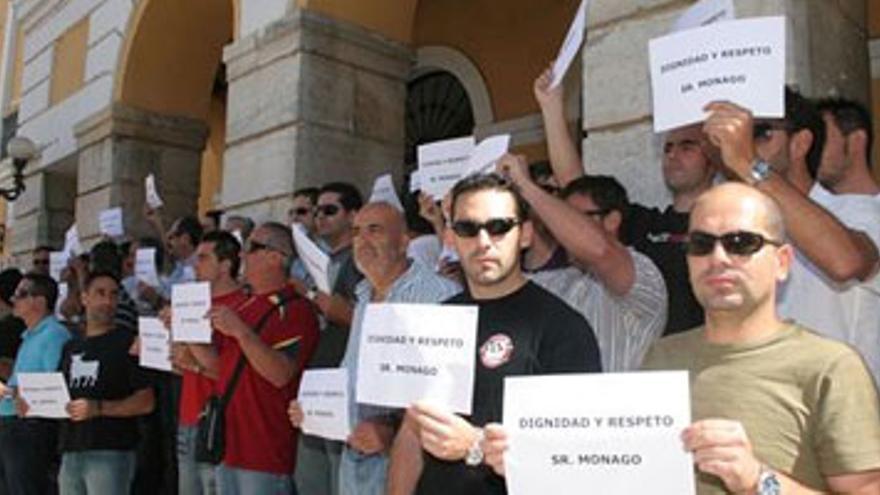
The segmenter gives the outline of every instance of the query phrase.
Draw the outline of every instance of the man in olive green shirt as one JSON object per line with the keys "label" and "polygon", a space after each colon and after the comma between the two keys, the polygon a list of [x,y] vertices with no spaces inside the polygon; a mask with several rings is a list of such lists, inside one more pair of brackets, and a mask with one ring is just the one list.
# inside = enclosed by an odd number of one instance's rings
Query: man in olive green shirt
{"label": "man in olive green shirt", "polygon": [[876,390],[861,358],[846,345],[828,340],[790,322],[780,321],[775,309],[777,284],[787,277],[794,249],[783,242],[785,235],[781,213],[774,201],[751,186],[731,182],[710,190],[698,199],[691,213],[687,262],[694,292],[707,313],[705,327],[658,341],[642,364],[645,369],[689,369],[695,422],[681,434],[686,449],[692,452],[699,475],[697,491],[700,495],[727,493],[767,495],[833,492],[837,493],[880,494],[880,406]]}

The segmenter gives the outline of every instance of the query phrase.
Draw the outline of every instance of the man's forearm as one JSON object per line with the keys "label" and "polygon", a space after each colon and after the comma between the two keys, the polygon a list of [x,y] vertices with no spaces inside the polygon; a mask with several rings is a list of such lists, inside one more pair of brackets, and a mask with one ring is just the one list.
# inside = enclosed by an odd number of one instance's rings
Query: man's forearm
{"label": "man's forearm", "polygon": [[844,282],[856,279],[863,280],[869,277],[876,269],[878,261],[877,247],[864,235],[851,231],[824,208],[805,196],[780,175],[772,174],[768,179],[758,184],[759,189],[774,198],[782,210],[788,234],[796,246],[805,256],[831,279],[837,282]]}
{"label": "man's forearm", "polygon": [[218,357],[216,352],[211,344],[191,344],[188,346],[191,354],[194,359],[203,370],[203,373],[210,378],[215,379],[218,375]]}
{"label": "man's forearm", "polygon": [[583,164],[574,141],[569,132],[563,109],[549,106],[541,110],[544,123],[550,163],[554,174],[561,187],[584,175]]}
{"label": "man's forearm", "polygon": [[154,393],[152,388],[145,388],[137,391],[124,399],[118,400],[105,400],[99,401],[99,415],[109,417],[129,417],[143,415],[150,413],[154,407]]}
{"label": "man's forearm", "polygon": [[423,463],[421,447],[415,427],[406,416],[394,440],[391,451],[389,465],[387,495],[411,495],[415,490],[423,467]]}
{"label": "man's forearm", "polygon": [[249,330],[238,339],[241,349],[249,363],[258,374],[278,388],[285,386],[293,377],[295,369],[295,363],[281,352],[274,349],[260,339],[258,335]]}

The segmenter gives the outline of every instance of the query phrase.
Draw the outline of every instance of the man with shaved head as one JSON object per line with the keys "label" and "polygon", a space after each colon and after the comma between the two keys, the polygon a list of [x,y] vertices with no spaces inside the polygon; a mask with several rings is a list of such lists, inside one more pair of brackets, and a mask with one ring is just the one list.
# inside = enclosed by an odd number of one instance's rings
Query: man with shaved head
{"label": "man with shaved head", "polygon": [[[356,288],[357,301],[346,351],[342,364],[349,372],[349,407],[352,431],[342,452],[339,476],[339,493],[346,495],[382,495],[385,490],[388,453],[399,421],[398,411],[354,402],[360,338],[365,307],[371,303],[437,303],[461,291],[459,286],[418,261],[410,260],[406,257],[408,240],[405,220],[402,213],[387,202],[368,203],[355,216],[353,222],[353,252],[356,265],[365,278]],[[303,415],[302,410],[297,401],[292,401],[289,408],[290,419],[295,426],[301,425]]]}
{"label": "man with shaved head", "polygon": [[690,282],[707,318],[704,327],[660,340],[646,356],[644,369],[689,369],[695,423],[685,429],[682,436],[686,449],[692,452],[699,472],[697,492],[701,495],[721,493],[774,494],[805,493],[880,493],[880,410],[877,393],[866,366],[857,353],[844,344],[824,338],[795,323],[781,319],[776,310],[777,286],[787,278],[793,261],[793,248],[786,243],[782,212],[773,199],[754,188],[737,182],[718,186],[699,197],[691,214],[687,248]]}

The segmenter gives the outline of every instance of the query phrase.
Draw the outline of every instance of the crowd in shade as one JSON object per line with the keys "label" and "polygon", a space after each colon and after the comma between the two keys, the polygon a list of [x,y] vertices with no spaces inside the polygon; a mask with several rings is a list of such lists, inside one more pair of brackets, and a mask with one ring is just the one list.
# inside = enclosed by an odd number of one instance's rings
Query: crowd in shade
{"label": "crowd in shade", "polygon": [[[880,254],[880,186],[871,174],[873,124],[863,104],[844,98],[814,100],[786,87],[784,117],[766,120],[727,100],[710,103],[704,121],[665,132],[658,166],[673,201],[666,209],[638,204],[615,177],[592,174],[567,126],[563,92],[549,69],[536,77],[532,88],[547,139],[546,160],[530,162],[523,154],[505,153],[490,171],[464,176],[444,197],[434,197],[402,181],[397,201],[368,200],[354,184],[338,181],[304,187],[292,194],[287,218],[253,219],[234,211],[168,218],[162,208],[143,207],[152,234],[138,238],[102,238],[50,276],[50,245],[33,250],[32,264],[0,271],[0,494],[287,494],[316,495],[505,494],[518,465],[506,462],[516,435],[502,420],[506,377],[688,370],[692,423],[681,428],[678,446],[692,456],[696,493],[778,494],[825,493],[880,494]],[[471,406],[468,415],[429,400],[398,407],[357,401],[369,308],[389,303],[477,309]],[[309,415],[297,392],[304,372],[341,368],[348,375],[348,438],[336,439],[302,432]],[[208,341],[174,340],[176,287],[206,283],[210,292]],[[34,417],[18,377],[38,373],[60,373],[69,394],[62,418]],[[168,335],[170,372],[142,366],[140,326],[152,317]],[[319,282],[302,248],[306,242],[328,258],[327,279]],[[156,280],[144,280],[137,267],[142,250],[152,250]],[[652,493],[645,483],[633,479],[633,493]],[[609,401],[570,390],[573,400]]]}

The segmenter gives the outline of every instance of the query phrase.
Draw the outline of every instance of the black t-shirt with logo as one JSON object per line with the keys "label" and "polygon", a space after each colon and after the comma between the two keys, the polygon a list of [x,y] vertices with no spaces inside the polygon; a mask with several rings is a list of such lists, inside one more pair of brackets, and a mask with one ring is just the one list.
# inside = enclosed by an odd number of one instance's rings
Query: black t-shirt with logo
{"label": "black t-shirt with logo", "polygon": [[[65,377],[72,400],[81,398],[99,400],[122,400],[141,389],[150,387],[146,375],[138,365],[137,359],[129,354],[134,335],[124,330],[116,329],[102,335],[91,337],[78,336],[66,343],[62,353],[61,370]],[[122,418],[98,417],[80,422],[62,421],[59,434],[59,446],[61,452],[92,450],[131,450],[136,447],[139,437],[136,417]]]}
{"label": "black t-shirt with logo", "polygon": [[633,203],[630,207],[620,233],[623,242],[649,257],[660,270],[667,288],[668,298],[668,318],[664,335],[676,333],[691,329],[702,324],[704,320],[703,310],[694,296],[689,280],[686,256],[686,239],[689,221],[689,214],[675,211],[671,206],[662,211]]}
{"label": "black t-shirt with logo", "polygon": [[[600,352],[592,329],[587,321],[565,303],[532,282],[527,282],[522,288],[502,298],[490,300],[474,300],[469,293],[463,292],[448,300],[446,304],[477,305],[479,310],[474,393],[472,414],[467,420],[477,426],[502,421],[503,380],[507,376],[601,371]],[[463,461],[445,462],[425,453],[424,467],[417,489],[419,495],[447,495],[506,494],[504,479],[496,475],[487,466],[467,467]]]}

